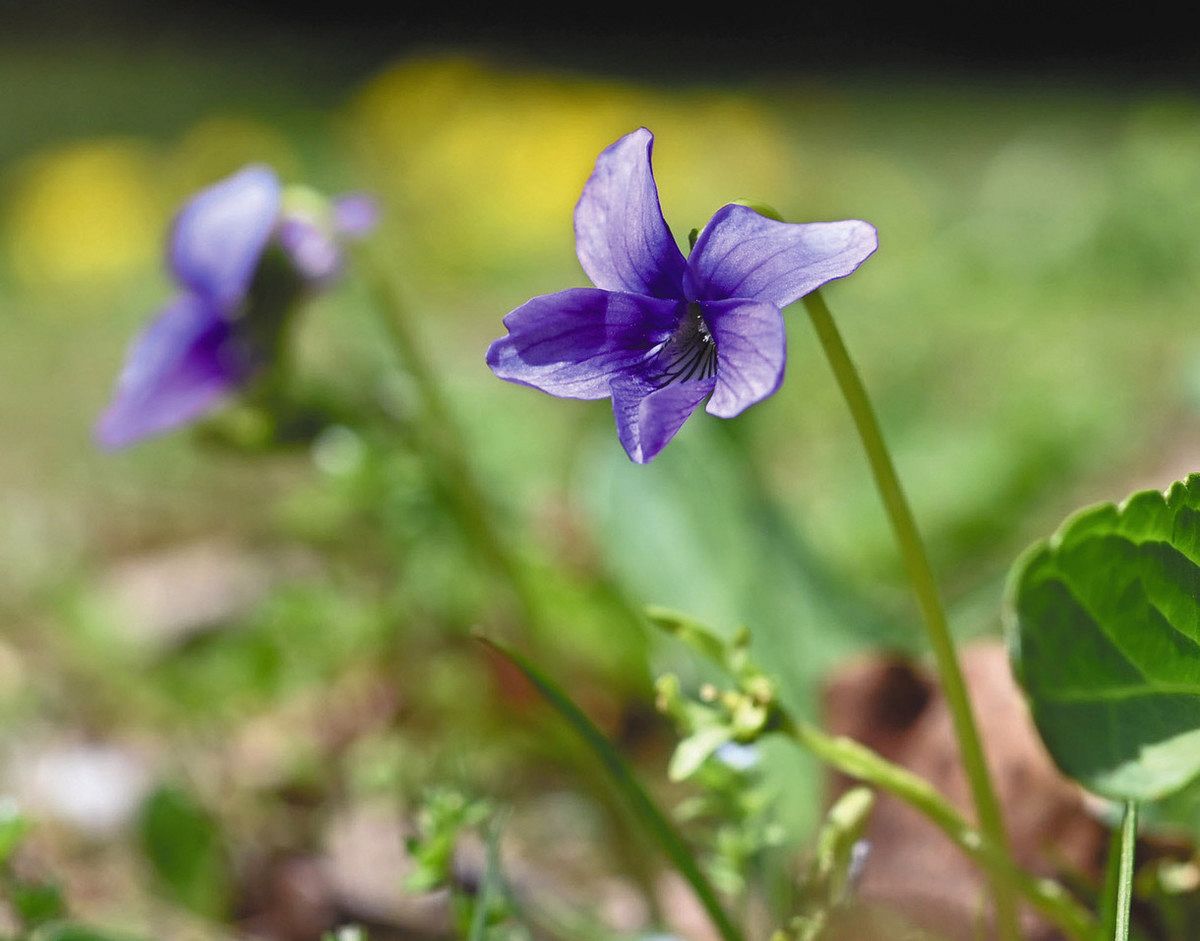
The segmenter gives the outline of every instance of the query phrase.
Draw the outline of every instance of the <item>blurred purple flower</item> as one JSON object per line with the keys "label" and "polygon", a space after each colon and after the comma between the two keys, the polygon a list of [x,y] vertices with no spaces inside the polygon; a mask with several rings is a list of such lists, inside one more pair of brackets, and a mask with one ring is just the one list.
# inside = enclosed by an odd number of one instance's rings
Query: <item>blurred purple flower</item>
{"label": "blurred purple flower", "polygon": [[353,195],[329,205],[307,190],[284,191],[274,171],[264,166],[250,166],[196,194],[179,212],[168,240],[168,266],[181,290],[132,343],[111,403],[97,423],[95,433],[99,445],[113,450],[191,422],[218,406],[272,360],[292,306],[305,293],[320,286],[337,273],[341,265],[340,239],[366,234],[375,224],[377,209],[367,196]]}
{"label": "blurred purple flower", "polygon": [[685,260],[663,218],[651,166],[652,134],[643,127],[623,137],[601,153],[575,210],[576,255],[596,288],[579,288],[534,298],[503,318],[509,334],[491,344],[486,360],[497,377],[566,398],[593,399],[612,398],[619,440],[633,461],[644,464],[656,457],[705,397],[709,414],[728,419],[775,392],[782,380],[786,355],[781,309],[828,282],[851,274],[878,246],[874,226],[859,220],[793,225],[769,219],[746,206],[731,204],[719,209],[701,233]]}

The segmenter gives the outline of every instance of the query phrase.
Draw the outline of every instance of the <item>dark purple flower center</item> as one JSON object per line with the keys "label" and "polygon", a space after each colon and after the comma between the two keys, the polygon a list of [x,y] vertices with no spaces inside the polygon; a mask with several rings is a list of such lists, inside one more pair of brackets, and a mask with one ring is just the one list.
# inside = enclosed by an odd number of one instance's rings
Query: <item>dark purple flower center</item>
{"label": "dark purple flower center", "polygon": [[704,318],[699,304],[689,303],[685,315],[670,338],[666,341],[651,362],[646,377],[653,385],[660,388],[672,383],[706,379],[715,375],[717,367],[717,344]]}

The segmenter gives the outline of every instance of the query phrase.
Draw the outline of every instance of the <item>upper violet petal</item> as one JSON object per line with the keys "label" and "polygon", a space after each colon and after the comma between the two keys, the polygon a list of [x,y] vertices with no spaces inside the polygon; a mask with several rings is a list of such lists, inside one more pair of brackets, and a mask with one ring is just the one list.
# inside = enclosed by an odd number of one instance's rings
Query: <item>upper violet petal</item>
{"label": "upper violet petal", "polygon": [[786,330],[781,310],[772,304],[764,302],[733,300],[701,303],[702,314],[717,346],[716,384],[713,395],[705,407],[708,413],[721,418],[732,418],[747,408],[776,392],[782,381],[786,357]]}
{"label": "upper violet petal", "polygon": [[651,165],[653,135],[644,127],[621,138],[600,154],[575,210],[575,229],[578,257],[584,270],[597,287],[613,291],[624,291],[661,298],[678,298],[682,296],[682,284],[686,263],[663,217]]}
{"label": "upper violet petal", "polygon": [[178,214],[170,240],[169,261],[176,278],[194,293],[210,299],[226,310],[240,302],[247,292],[263,252],[274,230],[280,210],[281,190],[277,175],[265,166],[250,166],[200,192],[189,201]]}
{"label": "upper violet petal", "polygon": [[879,245],[875,228],[865,221],[853,220],[823,223],[791,224],[768,219],[747,207],[730,203],[716,213],[700,235],[689,258],[685,284],[689,299],[702,301],[741,298],[768,302],[782,308],[830,281],[853,273]]}
{"label": "upper violet petal", "polygon": [[637,375],[625,375],[612,380],[613,406],[619,440],[632,461],[641,464],[648,463],[668,444],[699,404],[714,389],[715,377],[673,383],[657,388]]}
{"label": "upper violet petal", "polygon": [[560,397],[595,400],[609,396],[611,379],[636,368],[669,337],[686,310],[682,302],[582,287],[535,298],[508,314],[503,321],[510,334],[493,342],[487,353],[487,364],[500,379],[531,386]]}
{"label": "upper violet petal", "polygon": [[133,341],[112,401],[95,426],[96,440],[105,448],[116,449],[192,421],[218,405],[222,398],[249,379],[253,366],[249,356],[239,348],[232,335],[232,327],[221,311],[206,299],[187,293],[179,296]]}

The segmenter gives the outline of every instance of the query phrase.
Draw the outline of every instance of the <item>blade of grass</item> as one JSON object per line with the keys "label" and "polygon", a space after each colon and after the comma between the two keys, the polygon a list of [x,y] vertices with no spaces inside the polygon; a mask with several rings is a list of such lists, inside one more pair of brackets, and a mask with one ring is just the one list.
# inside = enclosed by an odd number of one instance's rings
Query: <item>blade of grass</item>
{"label": "blade of grass", "polygon": [[477,896],[468,938],[468,941],[484,941],[487,933],[488,910],[494,893],[498,889],[501,878],[500,867],[500,837],[501,827],[499,823],[494,821],[488,830],[486,861],[483,879]]}
{"label": "blade of grass", "polygon": [[481,641],[517,668],[590,748],[602,764],[620,792],[669,860],[690,885],[724,941],[743,941],[742,937],[723,909],[714,889],[699,867],[679,833],[642,787],[625,761],[602,733],[568,695],[520,654],[488,638],[478,637]]}

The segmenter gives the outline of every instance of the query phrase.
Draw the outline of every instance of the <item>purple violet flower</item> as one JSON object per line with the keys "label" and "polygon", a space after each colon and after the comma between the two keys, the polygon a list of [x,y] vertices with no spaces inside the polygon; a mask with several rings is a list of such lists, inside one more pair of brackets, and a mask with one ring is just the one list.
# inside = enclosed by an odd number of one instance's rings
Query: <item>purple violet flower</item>
{"label": "purple violet flower", "polygon": [[364,235],[375,224],[376,208],[369,198],[355,193],[329,204],[315,193],[301,189],[284,190],[273,170],[263,166],[250,166],[196,194],[177,215],[168,243],[168,267],[181,289],[131,345],[111,403],[97,423],[95,433],[99,445],[113,450],[193,421],[217,407],[274,359],[292,308],[299,299],[337,274],[342,262],[340,239]]}
{"label": "purple violet flower", "polygon": [[772,220],[745,206],[730,203],[719,210],[700,233],[688,258],[683,257],[662,214],[651,164],[653,134],[641,127],[602,151],[575,210],[576,255],[596,288],[576,288],[532,299],[503,318],[508,334],[490,346],[486,362],[498,377],[564,398],[593,399],[612,398],[619,440],[633,461],[646,464],[664,448],[699,404],[708,396],[707,413],[729,419],[775,392],[782,380],[786,356],[785,329],[781,309],[830,281],[851,274],[877,247],[876,229],[862,220],[794,225]]}

